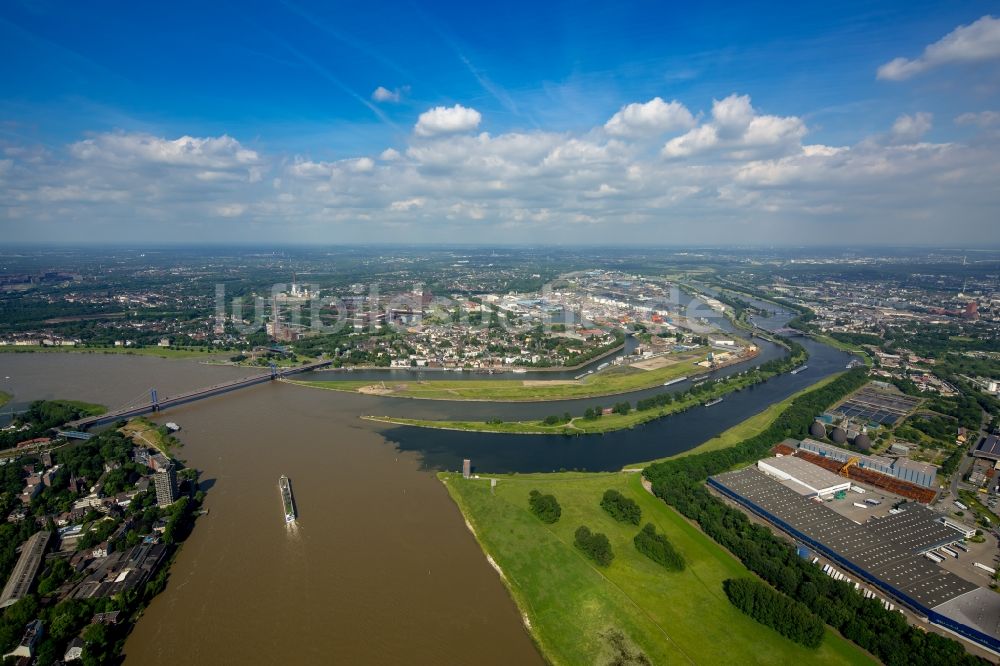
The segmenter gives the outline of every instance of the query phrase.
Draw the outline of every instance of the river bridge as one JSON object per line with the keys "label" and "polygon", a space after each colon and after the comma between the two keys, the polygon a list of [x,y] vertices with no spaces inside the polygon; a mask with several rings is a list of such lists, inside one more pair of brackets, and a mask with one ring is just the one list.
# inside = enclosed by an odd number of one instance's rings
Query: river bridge
{"label": "river bridge", "polygon": [[56,436],[67,439],[88,440],[93,438],[94,434],[81,431],[75,431],[56,429],[55,432]]}
{"label": "river bridge", "polygon": [[65,424],[65,430],[81,432],[90,427],[108,424],[119,420],[156,412],[236,390],[284,378],[288,376],[313,370],[332,364],[332,360],[322,360],[294,367],[279,369],[272,365],[269,373],[242,378],[187,392],[178,395],[159,398],[155,389],[151,389],[149,401],[138,405],[130,405],[113,410],[100,415],[85,417]]}
{"label": "river bridge", "polygon": [[769,332],[779,335],[787,337],[808,337],[807,333],[797,329],[788,327],[784,327]]}

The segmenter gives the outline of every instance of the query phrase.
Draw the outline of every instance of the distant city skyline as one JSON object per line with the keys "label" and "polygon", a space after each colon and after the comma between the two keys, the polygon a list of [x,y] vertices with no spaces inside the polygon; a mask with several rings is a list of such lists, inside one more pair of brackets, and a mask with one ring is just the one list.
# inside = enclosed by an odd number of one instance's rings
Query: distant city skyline
{"label": "distant city skyline", "polygon": [[995,3],[851,2],[819,8],[790,3],[706,8],[629,3],[604,6],[515,4],[496,10],[456,4],[332,8],[303,2],[202,6],[92,8],[63,2],[12,3],[0,8],[0,230],[7,243],[399,243],[676,246],[689,245],[996,246],[1000,188],[1000,22]]}

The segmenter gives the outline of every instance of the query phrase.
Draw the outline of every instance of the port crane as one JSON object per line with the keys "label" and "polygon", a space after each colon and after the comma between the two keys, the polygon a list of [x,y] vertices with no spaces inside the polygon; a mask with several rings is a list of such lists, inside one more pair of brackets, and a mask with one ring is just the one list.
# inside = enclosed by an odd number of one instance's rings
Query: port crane
{"label": "port crane", "polygon": [[852,456],[840,469],[838,473],[842,476],[849,477],[849,470],[854,466],[860,463],[860,457],[856,456]]}

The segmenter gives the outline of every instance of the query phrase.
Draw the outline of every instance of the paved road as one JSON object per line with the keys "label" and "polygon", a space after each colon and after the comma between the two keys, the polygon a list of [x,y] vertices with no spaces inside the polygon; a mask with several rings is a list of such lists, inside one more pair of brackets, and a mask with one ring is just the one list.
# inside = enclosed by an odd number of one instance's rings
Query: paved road
{"label": "paved road", "polygon": [[[951,480],[950,492],[952,499],[959,499],[958,491],[961,480],[969,470],[974,461],[972,457],[967,455],[962,458],[958,467]],[[982,414],[981,426],[977,436],[971,439],[971,443],[967,443],[967,453],[973,447],[977,445],[981,438],[985,437],[987,433],[987,427],[989,423],[989,414],[984,410]]]}

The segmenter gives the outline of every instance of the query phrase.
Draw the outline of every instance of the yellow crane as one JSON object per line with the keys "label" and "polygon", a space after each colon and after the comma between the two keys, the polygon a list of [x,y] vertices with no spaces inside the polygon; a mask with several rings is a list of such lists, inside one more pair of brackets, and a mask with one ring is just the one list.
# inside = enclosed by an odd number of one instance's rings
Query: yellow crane
{"label": "yellow crane", "polygon": [[860,462],[860,458],[857,456],[853,456],[840,468],[839,472],[840,476],[849,477],[849,469],[856,465]]}

